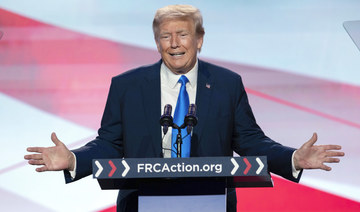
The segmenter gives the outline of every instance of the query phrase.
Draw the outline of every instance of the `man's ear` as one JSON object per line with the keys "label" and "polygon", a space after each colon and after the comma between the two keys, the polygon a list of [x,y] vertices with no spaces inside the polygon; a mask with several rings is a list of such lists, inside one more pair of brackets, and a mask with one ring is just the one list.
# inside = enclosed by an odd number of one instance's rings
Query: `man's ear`
{"label": "man's ear", "polygon": [[197,46],[198,52],[200,52],[202,47],[204,35],[200,35],[202,36],[198,36],[197,39]]}
{"label": "man's ear", "polygon": [[156,37],[155,40],[158,52],[161,53],[161,49],[160,46],[159,41]]}

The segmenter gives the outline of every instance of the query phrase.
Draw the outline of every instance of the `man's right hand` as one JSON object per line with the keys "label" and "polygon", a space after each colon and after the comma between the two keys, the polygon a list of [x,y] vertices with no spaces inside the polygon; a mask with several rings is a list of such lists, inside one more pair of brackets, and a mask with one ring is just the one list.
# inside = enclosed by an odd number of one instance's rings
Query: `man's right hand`
{"label": "man's right hand", "polygon": [[66,170],[72,171],[74,170],[75,160],[73,153],[58,139],[55,133],[51,133],[51,139],[55,146],[51,147],[28,147],[27,150],[29,152],[34,152],[39,154],[33,154],[25,155],[24,157],[28,162],[29,164],[34,165],[39,165],[42,167],[36,168],[37,172]]}

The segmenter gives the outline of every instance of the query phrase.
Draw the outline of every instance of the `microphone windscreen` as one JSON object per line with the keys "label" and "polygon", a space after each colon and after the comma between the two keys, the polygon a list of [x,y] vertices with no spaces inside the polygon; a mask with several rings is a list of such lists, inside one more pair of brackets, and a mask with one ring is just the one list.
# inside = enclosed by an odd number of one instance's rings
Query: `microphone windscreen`
{"label": "microphone windscreen", "polygon": [[163,130],[164,136],[168,131],[168,127],[172,125],[173,123],[173,119],[171,115],[172,111],[172,106],[170,104],[166,104],[164,108],[164,110],[163,114],[160,118],[160,125],[163,126]]}

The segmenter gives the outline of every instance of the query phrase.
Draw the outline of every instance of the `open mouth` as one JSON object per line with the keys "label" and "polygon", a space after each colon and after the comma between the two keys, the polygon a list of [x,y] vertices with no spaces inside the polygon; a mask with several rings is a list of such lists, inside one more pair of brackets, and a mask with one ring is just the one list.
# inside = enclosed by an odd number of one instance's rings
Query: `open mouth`
{"label": "open mouth", "polygon": [[181,52],[177,53],[168,53],[172,56],[181,56],[185,54],[185,52]]}

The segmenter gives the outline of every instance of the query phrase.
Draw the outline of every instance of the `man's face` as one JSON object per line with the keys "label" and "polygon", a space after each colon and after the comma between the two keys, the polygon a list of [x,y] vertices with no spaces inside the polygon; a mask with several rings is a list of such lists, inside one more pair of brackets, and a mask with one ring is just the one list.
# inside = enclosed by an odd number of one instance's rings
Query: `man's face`
{"label": "man's face", "polygon": [[203,36],[196,35],[195,31],[195,27],[193,21],[187,20],[176,19],[174,20],[166,20],[160,24],[159,29],[159,34],[156,40],[157,48],[165,64],[173,73],[178,74],[184,74],[191,70],[194,66],[196,62],[197,58],[197,51],[201,48],[203,41]]}

